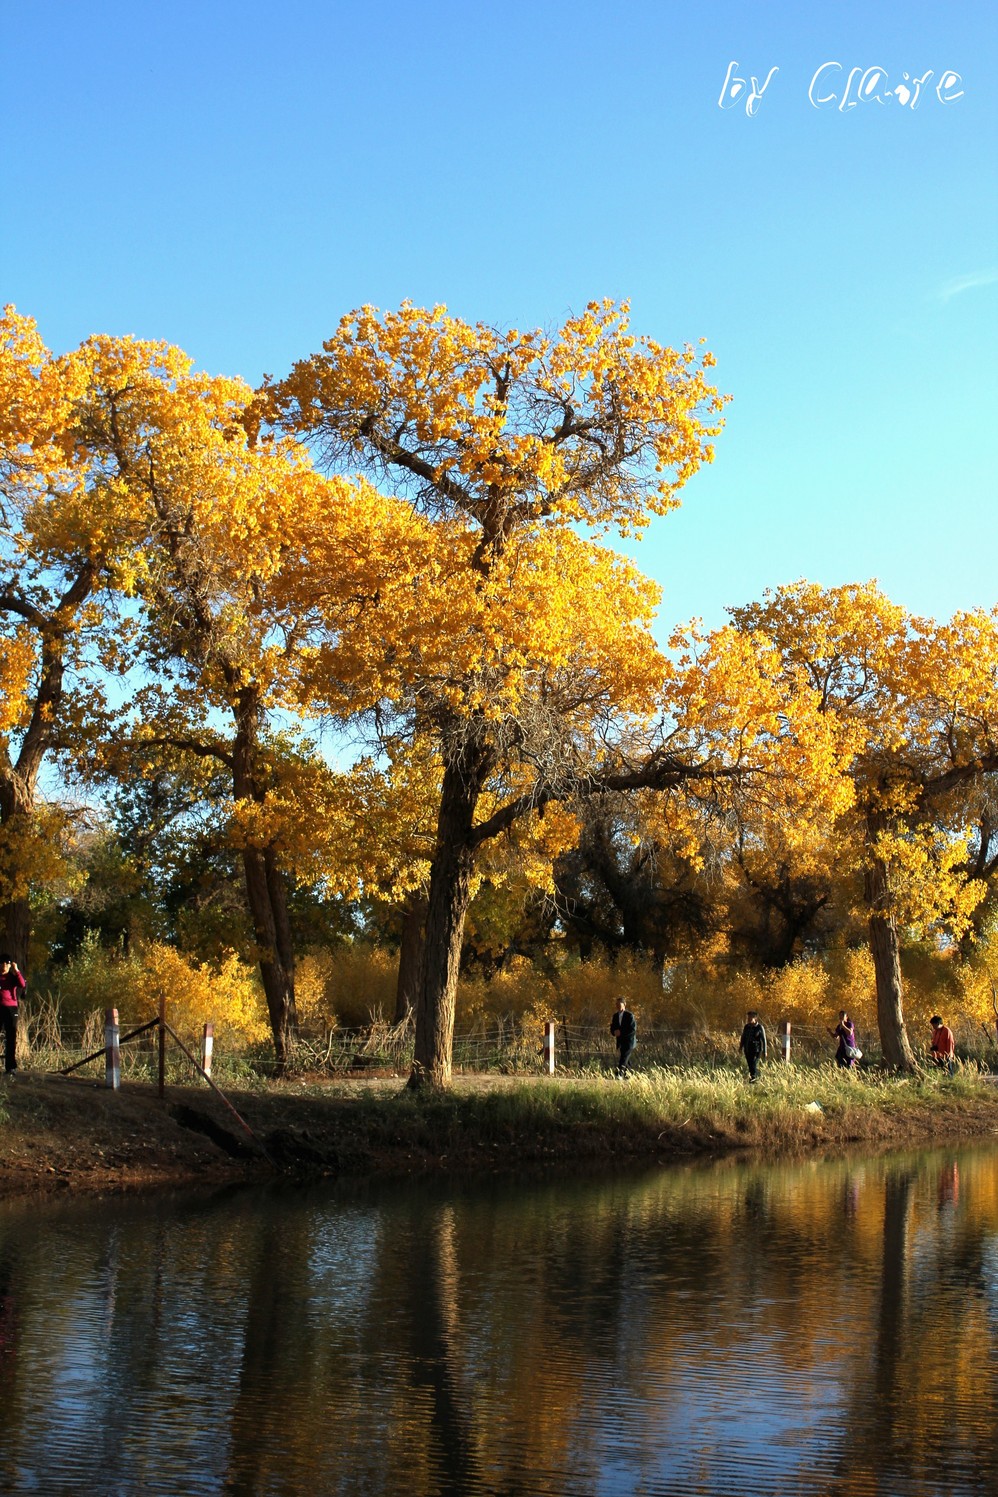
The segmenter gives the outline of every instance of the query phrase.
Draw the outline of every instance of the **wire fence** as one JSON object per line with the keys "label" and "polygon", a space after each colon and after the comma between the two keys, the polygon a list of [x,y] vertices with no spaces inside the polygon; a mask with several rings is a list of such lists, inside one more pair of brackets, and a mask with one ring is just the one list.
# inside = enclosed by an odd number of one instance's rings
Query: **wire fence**
{"label": "wire fence", "polygon": [[[361,1028],[331,1030],[322,1037],[302,1037],[297,1043],[293,1062],[302,1069],[344,1073],[378,1068],[405,1069],[413,1062],[413,1037],[411,1024],[392,1025],[377,1023]],[[539,1024],[508,1017],[454,1031],[453,1064],[456,1071],[526,1073],[542,1069],[543,1035]],[[660,1025],[642,1026],[631,1066],[635,1069],[662,1066],[724,1066],[738,1063],[738,1034]],[[608,1026],[560,1020],[555,1022],[555,1061],[557,1068],[578,1072],[615,1068],[618,1054]],[[833,1057],[836,1043],[821,1026],[803,1026],[792,1031],[791,1057],[804,1062],[819,1062]],[[770,1057],[777,1060],[782,1053],[779,1033],[770,1035]],[[871,1048],[871,1061],[879,1054]]]}
{"label": "wire fence", "polygon": [[[95,1009],[80,1019],[63,1022],[55,1004],[44,1001],[21,1008],[18,1041],[19,1064],[41,1070],[60,1071],[74,1066],[90,1056],[93,1075],[103,1077],[105,1037],[105,1012]],[[158,1075],[158,1037],[155,1027],[120,1049],[120,1073],[129,1079],[152,1080]],[[166,1053],[166,1077],[173,1082],[190,1080],[196,1074],[189,1061],[171,1047]],[[180,1031],[180,1037],[192,1054],[200,1055],[204,1032]]]}
{"label": "wire fence", "polygon": [[[289,1059],[293,1074],[338,1076],[407,1071],[413,1062],[414,1037],[411,1019],[395,1025],[380,1019],[364,1026],[303,1033],[292,1043]],[[456,1029],[453,1044],[453,1067],[459,1073],[497,1072],[514,1074],[540,1072],[543,1062],[543,1032],[537,1021],[507,1015]],[[20,1059],[40,1069],[61,1070],[103,1048],[104,1013],[96,1010],[79,1021],[63,1023],[54,1005],[41,1004],[24,1010],[18,1045]],[[741,1032],[641,1024],[631,1069],[686,1066],[721,1067],[739,1064],[738,1039]],[[555,1062],[558,1069],[578,1073],[614,1069],[617,1060],[614,1041],[607,1026],[562,1019],[555,1020]],[[230,1077],[272,1074],[274,1057],[270,1045],[236,1049],[215,1034],[214,1065]],[[789,1058],[801,1064],[818,1064],[833,1059],[837,1043],[823,1025],[793,1025]],[[121,1049],[121,1073],[129,1079],[153,1078],[158,1064],[157,1038],[154,1030]],[[960,1055],[991,1068],[996,1061],[996,1043],[980,1030],[955,1026]],[[195,1073],[187,1060],[172,1049],[167,1062],[170,1080],[187,1079]],[[866,1066],[878,1065],[881,1055],[876,1035],[859,1036]],[[767,1025],[770,1063],[782,1058],[782,1025]],[[195,1056],[201,1052],[202,1034],[180,1030],[180,1037]],[[93,1061],[95,1075],[101,1062]]]}

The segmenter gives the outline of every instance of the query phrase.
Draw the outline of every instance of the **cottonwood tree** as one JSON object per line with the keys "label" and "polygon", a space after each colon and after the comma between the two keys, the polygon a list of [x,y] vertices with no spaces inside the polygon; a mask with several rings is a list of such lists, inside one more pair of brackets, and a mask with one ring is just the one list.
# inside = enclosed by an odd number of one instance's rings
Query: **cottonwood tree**
{"label": "cottonwood tree", "polygon": [[498,330],[408,306],[382,316],[369,308],[350,315],[316,354],[261,391],[258,419],[307,438],[327,465],[362,466],[392,484],[425,519],[431,544],[409,601],[366,635],[369,658],[381,681],[381,713],[394,733],[431,738],[443,765],[430,870],[412,1085],[446,1086],[450,1079],[455,993],[463,929],[478,850],[517,821],[557,801],[615,790],[705,784],[743,772],[744,745],[703,753],[682,727],[699,701],[692,688],[668,710],[668,726],[655,730],[668,666],[648,629],[657,593],[633,567],[600,543],[607,530],[635,531],[676,504],[679,489],[710,456],[723,402],[705,375],[713,360],[689,347],[679,352],[629,334],[625,308],[594,302],[554,334]]}
{"label": "cottonwood tree", "polygon": [[[53,808],[39,803],[39,780],[46,758],[71,756],[100,734],[106,712],[102,678],[120,664],[118,638],[123,622],[114,617],[116,599],[134,590],[143,518],[113,470],[88,447],[81,431],[95,381],[94,358],[87,346],[57,358],[46,348],[33,321],[8,306],[0,319],[0,940],[22,963],[26,960],[31,927],[30,892],[62,871]],[[150,365],[156,378],[165,373],[160,348],[151,345],[141,354],[125,342],[107,340],[124,369],[132,361]]]}
{"label": "cottonwood tree", "polygon": [[852,807],[841,823],[842,845],[860,849],[870,945],[876,974],[879,1031],[885,1064],[900,1071],[916,1068],[904,1021],[899,931],[907,926],[961,933],[985,887],[969,876],[972,829],[966,823],[966,792],[998,771],[998,612],[965,612],[944,624],[912,616],[886,598],[873,583],[826,589],[802,581],[765,594],[763,602],[730,611],[738,628],[763,634],[777,647],[788,695],[803,688],[817,696],[824,714],[839,725],[852,789]]}
{"label": "cottonwood tree", "polygon": [[[319,830],[304,836],[305,823],[330,827],[322,813],[330,776],[323,760],[274,733],[273,714],[302,698],[290,685],[307,650],[313,605],[307,569],[308,545],[318,529],[339,557],[335,578],[325,573],[324,619],[338,623],[363,610],[367,581],[350,562],[353,540],[387,528],[386,502],[369,487],[317,474],[302,447],[288,440],[249,445],[242,419],[253,392],[239,381],[200,375],[178,349],[156,351],[94,338],[86,346],[94,374],[78,438],[142,516],[144,540],[134,586],[141,608],[132,660],[146,681],[135,694],[127,732],[116,734],[105,753],[109,768],[157,767],[165,750],[224,769],[231,788],[228,836],[240,859],[279,1068],[285,1065],[296,1028],[293,937],[288,912],[288,880],[306,862],[311,873],[327,844]],[[404,526],[408,507],[395,505]],[[361,569],[370,546],[359,547]],[[379,568],[381,586],[390,568]]]}
{"label": "cottonwood tree", "polygon": [[[623,311],[605,302],[570,320],[557,334],[503,332],[408,306],[380,317],[369,308],[345,318],[322,350],[262,393],[259,412],[271,422],[309,437],[327,463],[365,465],[408,495],[434,528],[440,551],[423,583],[419,619],[432,627],[410,634],[408,649],[391,644],[383,696],[414,733],[433,735],[443,766],[427,904],[413,1083],[448,1084],[458,963],[476,850],[487,840],[593,771],[599,739],[617,714],[646,708],[659,670],[647,623],[652,595],[633,570],[569,528],[580,520],[595,530],[637,528],[675,504],[677,489],[708,456],[722,402],[704,375],[711,358],[631,338]],[[475,820],[488,787],[502,804],[483,821]]]}

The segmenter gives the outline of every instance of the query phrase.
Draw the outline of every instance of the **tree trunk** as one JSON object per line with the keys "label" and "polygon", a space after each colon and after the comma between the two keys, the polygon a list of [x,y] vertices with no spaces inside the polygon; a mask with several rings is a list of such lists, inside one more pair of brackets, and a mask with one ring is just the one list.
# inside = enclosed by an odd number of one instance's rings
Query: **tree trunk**
{"label": "tree trunk", "polygon": [[[5,741],[0,777],[0,881],[6,873],[15,889],[25,884],[26,869],[18,866],[17,817],[31,818],[35,808],[38,777],[62,714],[67,638],[75,632],[79,610],[91,594],[97,577],[97,565],[90,559],[80,562],[78,572],[68,575],[68,585],[47,615],[14,590],[6,595],[5,610],[25,621],[35,632],[39,648],[39,668],[33,705],[15,762],[10,759],[10,743]],[[16,894],[0,907],[0,927],[6,947],[21,967],[27,963],[31,929],[30,903],[27,894]]]}
{"label": "tree trunk", "polygon": [[463,933],[470,896],[470,880],[474,862],[473,819],[487,771],[485,752],[478,746],[465,747],[444,770],[437,830],[437,843],[431,869],[421,975],[415,1012],[415,1052],[408,1087],[445,1089],[451,1082],[456,993]]}
{"label": "tree trunk", "polygon": [[[32,808],[31,801],[25,804],[17,792],[16,782],[10,780],[0,784],[0,885],[6,884],[14,891],[23,886],[25,870],[18,866],[19,822],[27,826]],[[12,956],[23,971],[27,965],[31,928],[30,905],[28,895],[15,894],[0,905],[0,948]]]}
{"label": "tree trunk", "polygon": [[[866,898],[870,913],[869,920],[870,945],[876,980],[878,1023],[884,1065],[890,1070],[910,1073],[918,1070],[907,1034],[903,1014],[903,989],[897,928],[890,893],[887,868],[871,849],[865,877]],[[871,832],[878,830],[871,824]]]}
{"label": "tree trunk", "polygon": [[272,852],[246,847],[243,857],[248,903],[259,953],[259,965],[267,1003],[278,1071],[283,1072],[289,1057],[289,1046],[297,1034],[297,1019],[294,990],[294,963],[283,878],[274,864]]}
{"label": "tree trunk", "polygon": [[[274,848],[245,846],[242,853],[248,901],[274,1044],[277,1071],[281,1074],[287,1066],[290,1045],[297,1036],[297,1018],[294,989],[295,964],[293,940],[288,912],[285,876],[279,868]],[[235,800],[251,800],[261,805],[266,797],[258,781],[258,741],[263,715],[256,686],[244,687],[234,706],[235,731],[231,764]]]}
{"label": "tree trunk", "polygon": [[422,894],[415,894],[408,899],[402,909],[402,924],[394,1020],[395,1024],[403,1023],[415,1009],[418,997],[422,968],[423,942],[427,910],[427,900]]}
{"label": "tree trunk", "polygon": [[291,1013],[290,1020],[293,1032],[297,1033],[297,1018],[294,1002],[294,983],[296,963],[292,930],[288,910],[288,888],[286,876],[279,866],[274,848],[269,846],[263,852],[269,902],[273,915],[276,953],[282,969],[286,973],[290,993]]}
{"label": "tree trunk", "polygon": [[31,928],[30,904],[28,898],[20,898],[8,902],[4,909],[3,932],[2,936],[3,950],[12,955],[21,971],[27,967]]}

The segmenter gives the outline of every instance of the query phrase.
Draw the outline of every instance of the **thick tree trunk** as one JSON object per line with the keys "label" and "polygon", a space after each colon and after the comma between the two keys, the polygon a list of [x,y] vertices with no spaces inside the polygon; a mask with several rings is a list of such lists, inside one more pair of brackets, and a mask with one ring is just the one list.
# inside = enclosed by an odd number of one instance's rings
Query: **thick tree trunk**
{"label": "thick tree trunk", "polygon": [[[0,887],[16,888],[22,886],[25,870],[18,865],[19,823],[26,827],[32,808],[30,800],[26,805],[18,794],[14,781],[4,781],[0,786],[0,825],[3,839],[0,845]],[[12,956],[23,971],[27,965],[31,928],[30,904],[27,895],[16,895],[0,905],[0,948]]]}
{"label": "thick tree trunk", "polygon": [[876,980],[878,1023],[884,1065],[891,1071],[914,1072],[917,1068],[906,1030],[903,1014],[903,988],[897,927],[892,905],[886,865],[871,851],[865,877],[866,897],[870,913],[869,920],[870,945]]}
{"label": "thick tree trunk", "polygon": [[[271,1026],[278,1073],[286,1069],[291,1045],[298,1034],[294,987],[295,963],[293,940],[287,906],[286,882],[272,847],[245,846],[242,853],[248,903]],[[231,764],[235,799],[262,803],[265,795],[258,781],[258,741],[262,717],[258,691],[254,685],[242,690],[234,707],[235,728]]]}
{"label": "thick tree trunk", "polygon": [[432,862],[424,939],[422,970],[415,1012],[415,1050],[409,1088],[446,1088],[451,1082],[456,993],[464,926],[470,898],[470,881],[474,862],[473,819],[486,774],[485,754],[481,749],[469,748],[460,753],[444,770],[438,819],[436,851]]}
{"label": "thick tree trunk", "polygon": [[294,1006],[294,981],[296,964],[293,937],[288,909],[288,895],[287,880],[277,861],[277,856],[273,847],[267,847],[263,853],[269,902],[273,917],[277,958],[288,979],[291,996],[291,1020],[293,1031],[297,1032],[297,1018]]}
{"label": "thick tree trunk", "polygon": [[283,1072],[289,1057],[289,1047],[298,1031],[294,992],[294,967],[286,905],[281,875],[275,867],[268,868],[268,857],[272,862],[272,855],[253,848],[245,848],[243,858],[248,903],[259,953],[259,965],[267,1003],[278,1070]]}
{"label": "thick tree trunk", "polygon": [[27,966],[31,929],[30,905],[27,898],[11,900],[4,908],[1,940],[3,944],[3,950],[13,957],[20,969],[24,970]]}
{"label": "thick tree trunk", "polygon": [[403,1023],[415,1009],[417,1003],[422,970],[423,943],[428,901],[422,894],[412,895],[402,908],[402,923],[394,1020],[396,1024]]}

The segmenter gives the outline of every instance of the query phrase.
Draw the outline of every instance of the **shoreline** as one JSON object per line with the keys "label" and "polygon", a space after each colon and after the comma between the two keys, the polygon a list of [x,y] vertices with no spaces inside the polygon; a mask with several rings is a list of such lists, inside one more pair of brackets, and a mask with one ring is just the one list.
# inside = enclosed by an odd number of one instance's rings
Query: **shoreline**
{"label": "shoreline", "polygon": [[[226,1094],[259,1140],[256,1144],[209,1090],[195,1085],[170,1085],[161,1101],[153,1084],[125,1080],[117,1093],[92,1080],[28,1071],[0,1088],[0,1199],[40,1194],[106,1194],[285,1179],[400,1178],[421,1174],[506,1173],[526,1168],[574,1169],[646,1162],[680,1162],[726,1155],[799,1158],[861,1147],[872,1151],[998,1137],[998,1087],[978,1078],[949,1083],[930,1078],[844,1087],[840,1079],[817,1072],[784,1077],[771,1072],[770,1086],[752,1090],[733,1072],[714,1082],[699,1076],[635,1077],[623,1086],[602,1078],[457,1077],[453,1092],[416,1097],[403,1092],[404,1078],[394,1076],[316,1083],[282,1082]],[[801,1100],[810,1093],[821,1094],[821,1102]]]}

